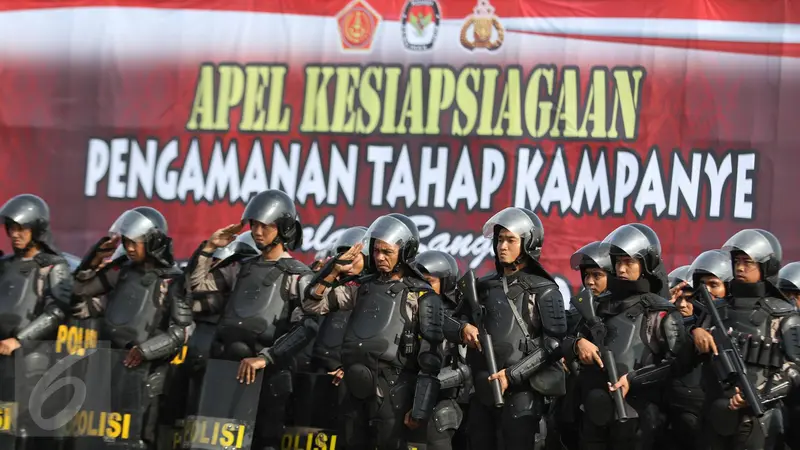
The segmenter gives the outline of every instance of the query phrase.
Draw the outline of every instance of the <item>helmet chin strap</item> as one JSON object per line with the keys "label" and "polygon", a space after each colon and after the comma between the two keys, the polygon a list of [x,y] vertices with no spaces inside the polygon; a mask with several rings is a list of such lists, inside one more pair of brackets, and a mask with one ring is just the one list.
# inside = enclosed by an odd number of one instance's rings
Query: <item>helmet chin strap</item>
{"label": "helmet chin strap", "polygon": [[256,246],[260,251],[264,252],[268,252],[273,250],[277,245],[281,243],[280,237],[276,236],[274,240],[269,244],[263,245],[265,244],[260,244],[256,241]]}

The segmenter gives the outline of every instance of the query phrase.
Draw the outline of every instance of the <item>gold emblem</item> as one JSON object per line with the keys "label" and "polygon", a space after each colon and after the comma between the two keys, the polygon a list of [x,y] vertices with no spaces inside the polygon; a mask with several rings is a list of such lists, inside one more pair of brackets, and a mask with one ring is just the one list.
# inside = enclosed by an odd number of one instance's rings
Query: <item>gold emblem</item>
{"label": "gold emblem", "polygon": [[376,30],[382,19],[380,15],[365,1],[361,0],[354,0],[341,10],[337,16],[337,23],[340,35],[342,48],[346,50],[370,50],[373,42]]}
{"label": "gold emblem", "polygon": [[[498,18],[495,14],[495,9],[489,2],[489,0],[479,0],[473,11],[473,15],[469,16],[462,27],[460,35],[461,45],[470,50],[479,49],[486,49],[492,51],[497,49],[502,45],[504,38],[504,29],[500,23]],[[468,36],[470,27],[472,27],[472,41]],[[497,33],[496,39],[492,40],[493,29]]]}

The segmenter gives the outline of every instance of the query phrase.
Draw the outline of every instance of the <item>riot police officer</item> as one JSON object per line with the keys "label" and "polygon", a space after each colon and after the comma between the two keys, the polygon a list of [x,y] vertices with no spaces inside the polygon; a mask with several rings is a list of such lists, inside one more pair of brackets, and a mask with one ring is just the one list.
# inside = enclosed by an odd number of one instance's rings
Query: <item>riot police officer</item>
{"label": "riot police officer", "polygon": [[[777,277],[778,287],[783,294],[789,299],[794,301],[798,309],[800,309],[800,262],[792,262],[781,268]],[[786,423],[800,423],[800,390],[796,390],[786,401],[788,412],[788,419]],[[800,428],[796,427],[787,427],[786,432],[786,443],[793,449],[800,449]]]}
{"label": "riot police officer", "polygon": [[[583,449],[646,449],[653,448],[659,426],[661,391],[657,383],[665,381],[675,373],[678,356],[685,356],[687,338],[682,319],[675,307],[667,301],[668,291],[667,277],[662,265],[660,241],[653,230],[642,224],[632,224],[619,227],[602,241],[610,256],[616,273],[608,279],[609,294],[599,297],[596,314],[609,330],[605,345],[615,356],[618,370],[621,376],[618,382],[609,387],[606,374],[602,373],[603,363],[598,356],[591,364],[584,364],[580,373],[581,392],[584,409],[581,440]],[[621,389],[626,401],[638,414],[638,429],[632,429],[629,422],[624,426],[615,420],[613,403],[608,390]],[[574,349],[591,346],[591,353],[598,353],[596,343],[590,342],[593,338],[588,333],[580,335]]]}
{"label": "riot police officer", "polygon": [[748,373],[764,404],[765,414],[760,418],[755,417],[741,394],[728,392],[709,399],[712,403],[709,413],[713,419],[708,429],[711,433],[709,447],[714,449],[731,448],[757,448],[770,450],[778,446],[782,437],[781,400],[800,385],[800,339],[800,318],[793,303],[783,296],[770,280],[778,275],[781,261],[782,249],[777,238],[765,230],[747,229],[736,233],[721,248],[731,252],[734,278],[729,284],[732,301],[727,309],[727,324],[738,337],[737,341]]}
{"label": "riot police officer", "polygon": [[[66,261],[55,248],[50,231],[50,215],[49,208],[45,201],[35,195],[23,194],[10,199],[0,209],[1,216],[14,253],[0,258],[0,340],[0,394],[0,401],[14,401],[15,389],[22,380],[15,380],[11,354],[23,346],[24,360],[25,387],[32,388],[52,363],[49,356],[52,349],[36,341],[53,339],[58,326],[65,319],[69,306],[72,287],[72,278]],[[19,448],[43,446],[54,446],[52,442],[34,439],[44,435],[33,424],[24,419],[17,421],[17,443],[13,444],[11,437],[5,436],[0,439]],[[19,417],[27,417],[27,401],[17,401]],[[0,448],[6,445],[0,441]]]}
{"label": "riot police officer", "polygon": [[[404,215],[390,214],[379,218],[372,223],[364,240],[366,245],[357,244],[340,257],[329,275],[308,289],[304,304],[306,311],[318,314],[327,314],[333,309],[352,310],[342,346],[342,361],[344,369],[344,381],[347,387],[345,441],[348,449],[359,450],[374,449],[397,450],[408,440],[405,428],[418,429],[431,417],[438,398],[440,384],[437,377],[442,365],[442,300],[424,279],[413,263],[419,246],[419,232],[414,222]],[[343,274],[350,274],[356,269],[346,261],[352,261],[365,245],[372,259],[367,266],[372,277],[358,285],[327,287]]]}
{"label": "riot police officer", "polygon": [[[554,279],[538,262],[544,239],[544,230],[538,217],[528,209],[509,207],[496,214],[486,222],[482,234],[493,241],[496,272],[479,280],[476,286],[480,304],[486,307],[484,326],[493,339],[498,373],[489,374],[486,361],[479,351],[479,335],[476,327],[463,321],[454,334],[452,325],[446,327],[448,340],[468,345],[467,360],[473,374],[475,393],[469,407],[470,447],[477,448],[533,449],[544,407],[544,397],[565,395],[565,375],[560,362],[559,342],[564,336],[567,328],[563,298]],[[495,409],[489,382],[499,380],[504,397],[503,409]],[[496,443],[502,439],[502,447]]]}
{"label": "riot police officer", "polygon": [[[581,399],[580,392],[579,375],[581,364],[593,364],[597,355],[595,348],[588,340],[579,340],[577,344],[576,352],[565,351],[565,362],[568,368],[566,395],[556,400],[555,407],[555,426],[548,429],[548,448],[558,448],[562,445],[571,450],[579,448],[580,404]],[[575,252],[570,259],[571,269],[580,271],[583,286],[599,297],[606,293],[609,279],[613,274],[614,270],[608,251],[599,240],[585,245]],[[579,331],[584,321],[572,304],[567,312],[568,336],[563,342],[566,349],[575,346]]]}
{"label": "riot police officer", "polygon": [[[168,234],[167,222],[158,210],[148,207],[140,207],[124,212],[109,229],[109,236],[103,238],[88,252],[75,275],[74,293],[77,302],[73,309],[78,317],[102,317],[100,340],[109,341],[113,349],[129,351],[123,364],[132,369],[145,361],[149,362],[145,380],[140,380],[147,394],[141,418],[142,429],[137,431],[140,439],[147,448],[155,448],[158,421],[159,399],[163,391],[168,359],[176,353],[191,331],[191,323],[182,322],[187,316],[187,309],[181,298],[169,295],[171,283],[183,274],[175,263],[172,251],[172,241]],[[111,252],[119,240],[126,252],[124,257],[118,258],[100,268],[104,255]],[[105,296],[105,305],[94,300]]]}
{"label": "riot police officer", "polygon": [[[439,400],[434,408],[433,419],[428,421],[427,440],[427,448],[433,450],[448,450],[453,448],[453,438],[463,419],[463,412],[458,400],[468,400],[469,392],[472,382],[470,370],[461,354],[457,343],[446,341],[443,344],[443,367],[438,377],[441,382]],[[443,311],[446,316],[452,316],[458,305],[455,296],[459,270],[455,259],[450,255],[441,251],[429,250],[418,255],[415,260],[418,269],[443,301]]]}
{"label": "riot police officer", "polygon": [[[317,331],[313,324],[305,325],[305,321],[315,322],[301,314],[299,277],[311,271],[306,265],[293,258],[288,252],[299,248],[302,242],[302,228],[294,203],[286,193],[278,190],[267,190],[256,195],[249,201],[242,216],[241,222],[216,231],[205,243],[191,274],[191,287],[193,292],[223,292],[217,281],[221,276],[229,290],[227,304],[218,325],[211,357],[240,362],[239,381],[247,383],[254,381],[258,370],[267,369],[261,391],[255,435],[253,444],[255,448],[278,447],[284,430],[287,402],[292,392],[291,364],[298,351],[310,343]],[[231,243],[245,223],[249,223],[252,237],[260,252],[258,256],[219,268],[216,274],[211,271],[214,251]],[[203,385],[212,390],[215,380],[206,380]]]}
{"label": "riot police officer", "polygon": [[4,204],[0,211],[14,253],[0,260],[0,340],[0,355],[9,355],[28,339],[32,341],[50,338],[64,319],[69,307],[72,288],[72,279],[67,261],[55,248],[51,237],[49,206],[40,198],[29,193],[14,197]]}

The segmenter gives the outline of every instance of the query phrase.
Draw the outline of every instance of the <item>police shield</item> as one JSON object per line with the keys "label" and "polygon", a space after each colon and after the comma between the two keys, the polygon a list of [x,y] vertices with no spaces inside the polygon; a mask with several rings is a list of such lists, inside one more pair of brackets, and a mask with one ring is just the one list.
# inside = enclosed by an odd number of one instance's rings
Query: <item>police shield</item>
{"label": "police shield", "polygon": [[334,377],[325,373],[297,373],[294,377],[295,389],[291,412],[287,418],[286,429],[281,441],[281,449],[312,448],[331,450],[338,448],[344,448],[342,437],[338,435],[342,413],[340,406],[346,392],[344,382],[337,386],[333,384]]}
{"label": "police shield", "polygon": [[89,387],[91,391],[66,427],[67,433],[72,437],[74,450],[125,449],[141,449],[146,447],[145,439],[153,439],[145,435],[146,421],[155,398],[150,388],[153,383],[151,375],[152,367],[146,362],[134,368],[125,367],[124,363],[129,351],[104,348],[86,349],[81,358],[71,369],[71,376],[76,384],[81,383]]}
{"label": "police shield", "polygon": [[9,357],[0,357],[0,450],[14,450],[15,446],[15,436],[14,438],[16,409],[14,390],[14,375],[15,371],[14,364],[15,358]]}
{"label": "police shield", "polygon": [[208,360],[196,404],[190,406],[188,415],[185,420],[183,434],[180,438],[179,447],[186,449],[207,449],[211,450],[232,449],[247,449],[251,448],[263,376],[263,370],[258,371],[255,382],[249,385],[238,382],[237,376],[240,363],[236,361],[218,360]]}

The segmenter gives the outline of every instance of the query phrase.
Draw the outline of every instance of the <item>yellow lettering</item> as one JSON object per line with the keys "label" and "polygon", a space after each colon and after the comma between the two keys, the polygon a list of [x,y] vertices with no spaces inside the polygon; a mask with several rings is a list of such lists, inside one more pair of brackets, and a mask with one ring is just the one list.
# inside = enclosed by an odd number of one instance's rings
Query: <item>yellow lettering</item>
{"label": "yellow lettering", "polygon": [[120,437],[122,433],[122,425],[121,423],[122,419],[122,415],[119,413],[113,412],[108,415],[108,428],[106,434],[108,437],[116,439]]}
{"label": "yellow lettering", "polygon": [[[363,72],[359,86],[359,99],[360,107],[357,113],[356,133],[363,134],[372,134],[380,121],[381,100],[379,92],[383,87],[383,70],[379,67],[369,66]],[[364,123],[364,115],[369,116],[369,123]],[[369,81],[374,79],[374,84]]]}
{"label": "yellow lettering", "polygon": [[356,66],[348,67],[343,66],[336,69],[336,81],[334,95],[334,107],[331,128],[331,132],[336,133],[353,133],[355,130],[355,96],[356,94],[355,87],[358,83],[360,78],[360,68]]}
{"label": "yellow lettering", "polygon": [[241,425],[240,424],[238,431],[238,433],[236,443],[236,448],[242,448],[243,444],[245,428],[245,426]]}
{"label": "yellow lettering", "polygon": [[430,79],[428,86],[428,97],[427,122],[425,134],[432,135],[440,135],[440,124],[441,112],[450,108],[454,102],[456,90],[455,76],[452,70],[448,68],[431,68],[429,71]]}
{"label": "yellow lettering", "polygon": [[14,408],[13,404],[8,404],[8,403],[0,406],[0,430],[5,431],[10,431],[13,426],[13,422]]}
{"label": "yellow lettering", "polygon": [[492,134],[492,130],[491,125],[493,118],[496,91],[497,89],[497,81],[499,74],[499,70],[494,68],[482,69],[483,79],[483,85],[481,102],[480,107],[480,119],[477,131],[477,135],[487,136]]}
{"label": "yellow lettering", "polygon": [[[255,132],[288,132],[291,114],[291,108],[284,104],[284,90],[287,67],[280,65],[247,65],[245,69],[245,80],[244,102],[242,108],[242,115],[239,127],[240,131]],[[267,110],[263,109],[267,88],[269,88],[269,97]]]}
{"label": "yellow lettering", "polygon": [[335,435],[332,435],[330,441],[329,450],[335,450],[336,448],[337,435],[333,434]]}
{"label": "yellow lettering", "polygon": [[170,363],[174,365],[179,365],[184,363],[185,361],[188,350],[188,348],[185,344],[184,346],[182,346],[181,352],[172,359]]}
{"label": "yellow lettering", "polygon": [[493,134],[496,136],[504,136],[502,135],[517,137],[522,136],[521,114],[522,110],[520,101],[521,85],[521,77],[519,68],[507,68],[506,78],[498,115]]}
{"label": "yellow lettering", "polygon": [[464,68],[458,78],[456,92],[456,101],[457,109],[453,112],[452,125],[452,135],[457,136],[466,136],[471,134],[477,120],[478,114],[478,101],[476,92],[481,88],[480,77],[481,73],[479,68]]}
{"label": "yellow lettering", "polygon": [[172,449],[177,449],[182,447],[182,442],[183,442],[182,438],[185,431],[183,430],[179,430],[174,432],[173,437]]}
{"label": "yellow lettering", "polygon": [[122,431],[121,435],[122,439],[128,439],[129,437],[130,430],[131,416],[130,414],[124,414],[123,417]]}
{"label": "yellow lettering", "polygon": [[379,132],[386,134],[396,134],[396,108],[398,96],[398,87],[399,81],[402,71],[400,67],[389,67],[384,70],[385,78],[386,76],[383,104],[383,122]]}
{"label": "yellow lettering", "polygon": [[218,96],[216,106],[216,112],[215,129],[218,131],[227,131],[230,127],[230,110],[237,105],[243,100],[245,80],[244,72],[240,66],[232,64],[225,64],[218,67],[219,77],[219,83]]}
{"label": "yellow lettering", "polygon": [[[234,425],[228,424],[223,427],[222,432],[222,436],[220,440],[220,444],[224,447],[228,447],[234,444],[235,438],[233,433]],[[241,448],[241,442],[235,447]],[[243,429],[245,427],[239,426]]]}
{"label": "yellow lettering", "polygon": [[59,325],[57,332],[56,342],[55,347],[55,353],[62,353],[62,347],[66,344],[68,333],[68,327],[65,325]]}
{"label": "yellow lettering", "polygon": [[[639,102],[641,95],[641,81],[645,76],[645,72],[643,68],[639,67],[634,69],[619,68],[613,70],[613,77],[615,82],[612,118],[608,128],[608,139],[618,139],[617,123],[618,113],[621,112],[622,117],[625,140],[635,140],[638,130],[638,122]],[[633,86],[631,86],[631,77],[633,80]]]}
{"label": "yellow lettering", "polygon": [[328,450],[327,441],[328,443],[328,437],[326,433],[322,432],[318,434],[317,435],[314,440],[315,450]]}
{"label": "yellow lettering", "polygon": [[563,121],[563,137],[568,138],[573,138],[577,137],[578,119],[578,69],[573,67],[562,69],[562,75],[559,99],[555,115],[556,119],[551,132],[551,136],[556,138],[561,136],[560,126]]}
{"label": "yellow lettering", "polygon": [[[423,82],[422,67],[412,67],[408,73],[404,99],[397,128],[397,134],[409,134],[416,135],[420,134],[424,131],[423,124],[423,94],[425,90],[425,86]],[[406,126],[410,120],[410,126]]]}
{"label": "yellow lettering", "polygon": [[[535,139],[544,137],[550,128],[553,103],[551,99],[554,90],[555,74],[555,66],[537,66],[531,73],[526,90],[525,99],[525,124],[529,135]],[[544,98],[540,100],[540,93],[542,90],[542,80],[545,84],[544,89]]]}
{"label": "yellow lettering", "polygon": [[214,103],[215,69],[212,64],[205,64],[200,66],[200,72],[197,83],[195,96],[186,129],[190,131],[205,130],[214,130]]}
{"label": "yellow lettering", "polygon": [[94,411],[89,411],[87,415],[87,435],[92,436],[100,436],[99,431],[97,428],[93,428]]}
{"label": "yellow lettering", "polygon": [[99,423],[100,436],[105,436],[106,431],[106,421],[107,417],[106,412],[101,412],[100,415],[100,425]]}
{"label": "yellow lettering", "polygon": [[306,70],[305,98],[303,112],[303,119],[301,123],[300,131],[304,133],[323,132],[329,132],[330,121],[328,109],[328,85],[334,73],[334,68],[330,67],[308,66]]}

